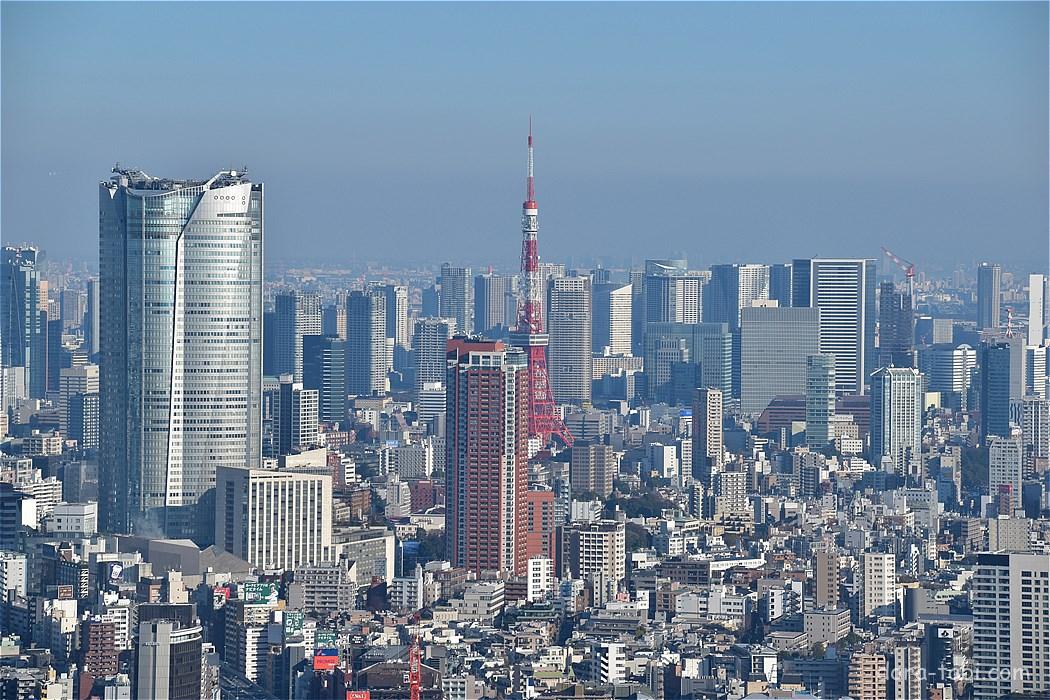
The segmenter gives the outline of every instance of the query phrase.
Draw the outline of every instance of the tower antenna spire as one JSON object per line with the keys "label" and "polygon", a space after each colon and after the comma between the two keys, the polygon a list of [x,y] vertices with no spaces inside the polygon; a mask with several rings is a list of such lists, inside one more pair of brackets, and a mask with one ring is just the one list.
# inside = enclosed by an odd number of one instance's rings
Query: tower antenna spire
{"label": "tower antenna spire", "polygon": [[527,168],[527,195],[526,202],[535,203],[534,170],[533,148],[532,119],[530,114],[529,121],[528,145]]}
{"label": "tower antenna spire", "polygon": [[544,330],[542,305],[544,281],[540,269],[538,246],[538,206],[535,197],[532,122],[530,114],[529,123],[526,195],[522,215],[522,237],[520,297],[516,330],[511,334],[511,342],[526,351],[528,368],[528,428],[530,436],[538,438],[543,446],[550,445],[552,437],[558,437],[565,446],[572,446],[573,439],[556,408],[550,387],[546,361],[546,347],[550,341]]}

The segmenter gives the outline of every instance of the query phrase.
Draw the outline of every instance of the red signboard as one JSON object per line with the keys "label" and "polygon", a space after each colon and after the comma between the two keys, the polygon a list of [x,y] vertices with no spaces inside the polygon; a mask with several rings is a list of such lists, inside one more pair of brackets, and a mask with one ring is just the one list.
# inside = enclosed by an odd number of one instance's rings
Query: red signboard
{"label": "red signboard", "polygon": [[313,670],[318,671],[329,671],[335,668],[339,665],[339,659],[338,650],[332,649],[317,649],[313,657]]}
{"label": "red signboard", "polygon": [[366,691],[347,691],[346,696],[346,700],[370,700],[370,691],[364,690]]}

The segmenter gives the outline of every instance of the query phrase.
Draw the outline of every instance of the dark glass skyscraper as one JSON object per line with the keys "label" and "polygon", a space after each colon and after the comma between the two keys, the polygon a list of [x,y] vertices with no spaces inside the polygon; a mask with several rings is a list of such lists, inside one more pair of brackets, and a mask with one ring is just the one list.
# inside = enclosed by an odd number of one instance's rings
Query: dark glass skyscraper
{"label": "dark glass skyscraper", "polygon": [[275,332],[274,341],[275,363],[273,369],[275,375],[291,374],[296,382],[301,382],[303,378],[303,343],[305,336],[322,335],[322,313],[320,297],[316,294],[293,291],[275,295]]}
{"label": "dark glass skyscraper", "polygon": [[46,366],[46,375],[45,386],[47,392],[57,392],[60,388],[60,371],[64,366],[69,367],[71,362],[63,347],[62,340],[63,332],[61,319],[49,319],[44,324],[46,341],[45,345],[46,351],[42,357]]}
{"label": "dark glass skyscraper", "polygon": [[792,278],[793,266],[789,262],[788,264],[778,264],[770,265],[769,270],[769,299],[777,301],[780,307],[790,307],[792,304]]}
{"label": "dark glass skyscraper", "polygon": [[41,306],[37,249],[30,247],[17,247],[5,246],[0,264],[0,346],[2,353],[0,364],[5,367],[24,367],[26,374],[26,384],[29,396],[35,398],[44,398],[46,394],[47,376],[47,314],[46,307]]}
{"label": "dark glass skyscraper", "polygon": [[346,368],[348,393],[364,396],[385,392],[387,379],[386,324],[386,310],[385,297],[382,293],[371,290],[362,291],[356,290],[347,296],[347,316],[348,351]]}
{"label": "dark glass skyscraper", "polygon": [[908,292],[897,292],[893,282],[884,282],[880,285],[879,304],[879,367],[915,367],[913,299]]}
{"label": "dark glass skyscraper", "polygon": [[727,324],[649,323],[647,327],[644,359],[648,384],[648,395],[653,398],[666,396],[672,376],[672,364],[683,360],[676,348],[684,349],[685,361],[700,365],[701,386],[719,388],[727,399],[732,389],[732,337]]}
{"label": "dark glass skyscraper", "polygon": [[977,329],[999,328],[1000,324],[1001,290],[1001,265],[984,262],[977,267]]}
{"label": "dark glass skyscraper", "polygon": [[86,308],[83,322],[84,344],[87,349],[89,361],[94,362],[99,351],[100,295],[100,287],[98,278],[93,278],[87,281],[87,289]]}
{"label": "dark glass skyscraper", "polygon": [[1010,437],[1010,392],[1011,370],[1011,345],[1003,342],[982,343],[979,359],[980,381],[981,444],[986,445],[988,436]]}
{"label": "dark glass skyscraper", "polygon": [[306,389],[316,389],[319,393],[318,419],[323,422],[338,422],[346,419],[347,398],[346,385],[346,364],[347,342],[334,337],[328,336],[305,336],[303,340],[303,384]]}
{"label": "dark glass skyscraper", "polygon": [[739,330],[741,310],[750,306],[753,301],[769,299],[770,269],[767,265],[745,264],[725,264],[711,266],[711,278],[703,290],[703,322],[708,323],[728,323],[733,332]]}

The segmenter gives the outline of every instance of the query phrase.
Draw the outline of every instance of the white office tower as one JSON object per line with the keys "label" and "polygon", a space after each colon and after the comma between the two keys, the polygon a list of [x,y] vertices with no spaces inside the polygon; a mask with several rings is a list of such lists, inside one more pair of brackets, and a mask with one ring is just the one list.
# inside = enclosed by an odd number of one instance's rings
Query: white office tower
{"label": "white office tower", "polygon": [[594,284],[592,291],[592,349],[595,354],[628,355],[632,354],[632,331],[633,311],[632,306],[633,286],[629,284],[610,284]]}
{"label": "white office tower", "polygon": [[861,556],[861,566],[862,586],[860,619],[875,615],[895,616],[897,600],[896,589],[896,568],[895,555],[888,553],[865,552]]}
{"label": "white office tower", "polygon": [[821,309],[819,353],[835,356],[837,394],[863,394],[868,377],[876,368],[875,334],[876,322],[876,282],[875,261],[870,259],[803,259],[794,261],[792,280],[792,307],[816,307]]}
{"label": "white office tower", "polygon": [[348,393],[360,396],[386,393],[387,387],[387,372],[388,360],[386,326],[386,300],[382,294],[372,290],[362,291],[352,291],[347,298],[347,325],[348,347],[346,372]]}
{"label": "white office tower", "polygon": [[1025,396],[1033,395],[1043,398],[1047,398],[1047,385],[1048,381],[1047,366],[1047,356],[1048,348],[1044,346],[1030,346],[1025,348],[1024,368],[1025,378]]}
{"label": "white office tower", "polygon": [[756,301],[769,299],[770,270],[768,265],[752,264],[727,264],[711,266],[711,277],[703,292],[703,322],[726,322],[733,331],[739,328],[741,310],[750,307]]}
{"label": "white office tower", "polygon": [[[551,281],[566,276],[566,267],[564,263],[544,262],[539,262],[539,278],[538,289],[545,299]],[[549,328],[548,313],[549,309],[548,305],[541,304],[543,315],[543,328]],[[516,301],[514,309],[513,321],[516,325],[518,312],[518,305]],[[519,283],[523,278],[519,277]]]}
{"label": "white office tower", "polygon": [[447,343],[456,333],[456,320],[451,318],[433,318],[427,317],[418,319],[415,324],[412,345],[415,364],[415,383],[417,399],[425,384],[439,383],[444,386],[446,379],[447,363],[446,359]]}
{"label": "white office tower", "polygon": [[1026,457],[1044,458],[1050,458],[1050,401],[1029,395],[1022,401],[1022,441]]}
{"label": "white office tower", "polygon": [[321,335],[323,331],[323,317],[320,295],[298,291],[290,291],[276,295],[274,300],[275,338],[274,344],[275,354],[274,370],[276,374],[291,374],[296,382],[303,381],[303,336]]}
{"label": "white office tower", "polygon": [[627,661],[624,644],[612,642],[593,642],[590,664],[590,679],[593,683],[603,685],[621,684],[625,682],[627,670],[626,665]]}
{"label": "white office tower", "polygon": [[1046,698],[1050,692],[1050,558],[1045,553],[982,553],[977,555],[977,567],[971,590],[974,617],[973,634],[973,700],[996,700],[1007,697]]}
{"label": "white office tower", "polygon": [[[680,465],[678,457],[677,445],[654,442],[647,446],[645,463],[650,472],[659,478],[678,481]],[[607,496],[611,491],[611,484],[609,491],[599,495]],[[576,481],[572,484],[575,488]],[[609,446],[603,446],[610,450]],[[577,491],[583,491],[582,487]]]}
{"label": "white office tower", "polygon": [[[474,329],[476,333],[488,336],[496,335],[510,327],[516,322],[516,312],[517,277],[485,273],[474,277]],[[508,298],[515,301],[508,305]]]}
{"label": "white office tower", "polygon": [[27,592],[27,559],[26,554],[9,551],[0,550],[0,594],[6,601],[9,591],[13,591],[17,596],[25,596]]}
{"label": "white office tower", "polygon": [[538,601],[543,600],[553,593],[555,580],[553,560],[548,557],[533,557],[528,560],[527,587],[527,601]]}
{"label": "white office tower", "polygon": [[59,405],[60,430],[63,436],[68,437],[70,433],[69,411],[71,407],[71,400],[79,394],[99,394],[99,366],[91,364],[86,364],[61,369],[59,373],[60,390]]}
{"label": "white office tower", "polygon": [[977,364],[977,352],[969,345],[963,344],[956,347],[949,345],[935,345],[921,350],[919,356],[921,370],[927,381],[928,391],[942,394],[941,399],[942,405],[956,409],[965,409],[967,405],[967,397]]}
{"label": "white office tower", "polygon": [[[592,577],[605,592],[615,592],[626,575],[626,556],[625,523],[620,521],[606,520],[599,520],[588,523],[574,523],[566,526],[563,531],[563,552],[562,571],[567,570],[572,578],[583,579]],[[599,595],[596,587],[595,596]]]}
{"label": "white office tower", "polygon": [[446,410],[446,390],[443,382],[425,382],[417,391],[417,396],[415,405],[418,421],[423,424],[439,421],[432,427],[432,432],[440,436],[444,436],[443,421],[437,420],[444,415]]}
{"label": "white office tower", "polygon": [[408,313],[409,307],[409,295],[407,286],[395,284],[378,285],[375,290],[385,298],[386,320],[386,337],[393,339],[395,345],[405,348],[409,347],[410,341],[410,330]]}
{"label": "white office tower", "polygon": [[240,599],[230,599],[222,608],[225,626],[225,649],[224,662],[238,674],[253,682],[263,681],[266,675],[269,649],[267,627],[271,619],[271,614],[276,608],[276,601],[271,602],[268,598],[260,598],[256,592],[255,585],[268,591],[268,586],[274,584],[245,584],[240,587]]}
{"label": "white office tower", "polygon": [[831,442],[830,425],[832,418],[835,414],[835,388],[834,357],[817,354],[807,357],[806,382],[806,426],[805,431],[806,445],[811,448],[821,449]]}
{"label": "white office tower", "polygon": [[1031,346],[1043,345],[1048,336],[1048,326],[1050,326],[1050,277],[1044,274],[1029,274],[1029,305],[1027,343]]}
{"label": "white office tower", "polygon": [[988,440],[989,462],[989,495],[993,500],[998,499],[1008,488],[1015,509],[1020,507],[1023,472],[1023,453],[1021,440],[1017,438],[1008,438],[989,436]]}
{"label": "white office tower", "polygon": [[[429,572],[424,573],[422,566],[417,564],[414,570],[401,577],[397,577],[391,582],[389,598],[391,609],[406,614],[419,611],[433,600],[429,594],[433,592],[433,574]],[[431,580],[428,592],[428,577]]]}
{"label": "white office tower", "polygon": [[921,461],[923,392],[921,375],[915,368],[880,368],[871,378],[871,451],[870,460],[873,465],[891,465],[894,473],[903,476],[910,474],[913,466]]}
{"label": "white office tower", "polygon": [[547,351],[549,380],[554,400],[558,403],[589,404],[591,397],[592,364],[591,313],[591,283],[589,277],[564,277],[551,280],[548,295],[548,320],[549,346]]}
{"label": "white office tower", "polygon": [[823,311],[815,308],[778,308],[773,301],[755,302],[762,305],[743,308],[740,314],[740,398],[741,412],[747,415],[759,415],[777,395],[804,395],[806,391],[808,357],[822,352],[818,336],[822,327]]}
{"label": "white office tower", "polygon": [[270,394],[273,428],[277,441],[276,453],[280,455],[292,454],[307,448],[320,445],[319,416],[319,391],[314,389],[304,389],[302,383],[293,382],[290,374],[280,376],[277,392]]}
{"label": "white office tower", "polygon": [[262,569],[270,570],[293,569],[301,565],[319,564],[332,558],[332,480],[329,474],[303,468],[272,470],[222,467],[218,470],[216,480],[215,519],[215,541],[216,545]]}
{"label": "white office tower", "polygon": [[171,620],[153,620],[139,625],[137,661],[136,698],[150,698],[201,697],[203,628],[199,626],[182,627],[178,622]]}
{"label": "white office tower", "polygon": [[703,281],[701,277],[690,275],[686,260],[647,260],[645,264],[644,289],[644,312],[639,320],[643,324],[661,322],[671,322],[691,324],[699,323],[702,315],[702,293]]}
{"label": "white office tower", "polygon": [[925,679],[922,661],[922,645],[915,643],[904,643],[893,646],[893,670],[890,675],[894,692],[893,696],[894,700],[925,700],[928,696],[924,694]]}
{"label": "white office tower", "polygon": [[215,470],[220,467],[245,467],[259,463],[261,448],[263,186],[234,171],[222,171],[206,181],[178,181],[152,177],[140,171],[118,170],[111,180],[100,184],[100,434],[100,529],[109,532],[163,531],[168,537],[211,536],[198,530],[197,500],[214,486]]}

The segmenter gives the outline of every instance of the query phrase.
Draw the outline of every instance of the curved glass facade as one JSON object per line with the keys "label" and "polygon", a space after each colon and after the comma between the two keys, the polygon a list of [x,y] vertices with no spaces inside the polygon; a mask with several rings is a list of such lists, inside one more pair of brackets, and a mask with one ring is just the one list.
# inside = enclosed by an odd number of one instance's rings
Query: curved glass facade
{"label": "curved glass facade", "polygon": [[100,512],[104,530],[207,539],[211,536],[210,505],[196,506],[212,492],[217,466],[257,466],[261,450],[261,375],[263,187],[233,173],[221,173],[207,182],[175,182],[124,172],[100,186],[101,390]]}

